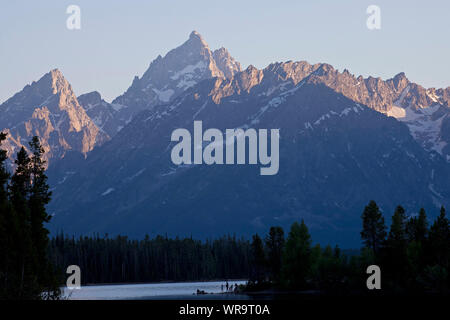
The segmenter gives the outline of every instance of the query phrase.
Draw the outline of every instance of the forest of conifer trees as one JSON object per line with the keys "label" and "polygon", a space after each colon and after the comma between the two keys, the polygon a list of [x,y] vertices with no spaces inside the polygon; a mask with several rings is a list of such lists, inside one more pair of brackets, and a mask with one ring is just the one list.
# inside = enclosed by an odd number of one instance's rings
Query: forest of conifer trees
{"label": "forest of conifer trees", "polygon": [[73,264],[78,265],[82,271],[82,283],[118,283],[141,282],[176,281],[225,279],[247,279],[249,274],[249,266],[250,246],[248,240],[227,236],[213,240],[201,241],[190,238],[178,239],[180,238],[171,239],[164,236],[158,236],[152,239],[148,237],[142,240],[133,240],[121,235],[113,238],[96,236],[90,237],[71,238],[58,235],[50,240],[50,259],[59,270],[64,271],[67,266]]}
{"label": "forest of conifer trees", "polygon": [[382,273],[383,292],[398,293],[449,293],[450,279],[448,275],[450,251],[450,234],[449,223],[443,207],[434,222],[430,226],[424,209],[420,210],[418,215],[407,218],[405,211],[400,205],[395,211],[389,229],[385,224],[383,215],[375,202],[371,201],[363,211],[361,236],[365,246],[360,250],[345,251],[337,247],[314,245],[304,221],[293,223],[286,237],[282,227],[272,227],[263,239],[256,233],[250,241],[229,236],[205,241],[158,236],[152,239],[134,240],[121,236],[113,238],[96,236],[75,238],[65,237],[61,234],[53,238],[50,243],[50,260],[61,269],[70,264],[79,265],[83,271],[83,283],[107,283],[173,281],[226,279],[250,279],[246,291],[274,290],[287,291],[309,290],[339,294],[358,293],[367,293],[366,280],[368,276],[366,272],[367,267],[374,264],[380,266]]}

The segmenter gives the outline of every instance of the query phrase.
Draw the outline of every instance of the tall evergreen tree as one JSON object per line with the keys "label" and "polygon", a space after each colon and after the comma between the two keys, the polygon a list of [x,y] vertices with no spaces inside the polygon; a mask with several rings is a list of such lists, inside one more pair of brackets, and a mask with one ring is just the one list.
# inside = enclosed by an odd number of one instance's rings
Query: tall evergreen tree
{"label": "tall evergreen tree", "polygon": [[377,205],[375,201],[371,200],[365,208],[362,215],[363,224],[363,228],[361,232],[361,237],[366,247],[372,249],[375,254],[378,254],[381,247],[385,240],[386,236],[386,228],[384,218]]}
{"label": "tall evergreen tree", "polygon": [[[12,202],[16,209],[21,209],[26,206],[28,201],[31,185],[31,176],[30,165],[31,161],[24,147],[22,147],[17,154],[17,157],[15,161],[16,168],[11,180],[9,187],[10,198]],[[22,220],[25,221],[30,220],[25,215]]]}
{"label": "tall evergreen tree", "polygon": [[408,241],[415,241],[423,244],[427,236],[428,230],[428,225],[427,216],[424,208],[421,208],[418,217],[411,217],[408,221],[406,225],[406,229],[407,237]]}
{"label": "tall evergreen tree", "polygon": [[444,207],[442,206],[440,210],[440,215],[436,219],[430,229],[429,233],[430,251],[431,249],[432,259],[436,261],[439,265],[448,269],[450,267],[449,263],[450,257],[450,230],[449,221],[446,216],[446,212]]}
{"label": "tall evergreen tree", "polygon": [[286,241],[285,250],[283,256],[283,277],[287,285],[292,288],[306,288],[307,284],[307,278],[309,274],[312,263],[311,258],[311,238],[308,229],[303,220],[299,223],[295,222],[292,225]]}
{"label": "tall evergreen tree", "polygon": [[284,241],[284,230],[280,227],[271,227],[269,233],[265,239],[268,257],[268,262],[271,274],[272,280],[277,280],[279,279],[282,261],[282,257],[285,239]]}
{"label": "tall evergreen tree", "polygon": [[14,174],[12,175],[9,187],[9,196],[15,217],[15,221],[17,225],[11,236],[13,243],[12,253],[16,256],[13,257],[13,265],[16,272],[14,275],[15,279],[10,283],[17,283],[11,286],[9,292],[10,296],[15,296],[22,299],[32,299],[36,297],[40,294],[37,277],[34,271],[36,263],[36,255],[33,249],[31,235],[30,211],[28,202],[31,184],[30,165],[30,159],[25,149],[22,147],[17,154],[15,162],[16,168]]}
{"label": "tall evergreen tree", "polygon": [[388,266],[388,271],[396,278],[400,280],[404,278],[407,258],[406,248],[407,250],[406,224],[407,220],[405,211],[402,206],[397,206],[392,218],[391,226],[387,240],[386,253],[386,263],[384,264]]}
{"label": "tall evergreen tree", "polygon": [[34,136],[29,144],[31,153],[30,162],[30,175],[31,181],[30,192],[28,201],[28,205],[30,209],[30,218],[31,238],[33,243],[33,247],[36,257],[36,272],[40,287],[44,289],[44,294],[54,295],[58,295],[58,290],[57,280],[48,259],[48,231],[44,225],[50,221],[51,216],[46,212],[46,206],[50,201],[51,194],[47,180],[48,179],[45,173],[45,167],[46,161],[43,159],[44,151],[37,136]]}
{"label": "tall evergreen tree", "polygon": [[[412,279],[417,279],[424,268],[426,264],[426,254],[428,250],[428,244],[427,240],[428,230],[428,223],[426,213],[423,207],[421,208],[417,217],[411,217],[407,222],[406,226],[407,242],[408,242],[406,251],[408,276]],[[411,284],[412,289],[420,287],[418,284]]]}
{"label": "tall evergreen tree", "polygon": [[251,261],[252,267],[251,271],[250,280],[256,283],[260,283],[264,281],[265,277],[266,258],[265,255],[264,245],[261,239],[258,234],[254,234],[252,238],[251,249],[251,257],[252,257]]}
{"label": "tall evergreen tree", "polygon": [[388,237],[388,242],[391,247],[397,248],[401,250],[405,248],[406,242],[406,216],[404,208],[398,205],[392,217],[392,221]]}

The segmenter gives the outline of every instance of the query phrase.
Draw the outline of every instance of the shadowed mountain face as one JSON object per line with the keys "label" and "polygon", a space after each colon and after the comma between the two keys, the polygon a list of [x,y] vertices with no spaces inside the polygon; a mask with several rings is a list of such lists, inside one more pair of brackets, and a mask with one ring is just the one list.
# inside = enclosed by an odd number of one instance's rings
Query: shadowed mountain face
{"label": "shadowed mountain face", "polygon": [[45,157],[51,163],[63,157],[67,151],[74,150],[85,155],[96,146],[109,139],[108,135],[102,132],[89,117],[79,103],[70,85],[57,68],[46,74],[38,81],[24,87],[22,91],[16,94],[0,106],[0,129],[9,133],[5,145],[8,151],[9,156],[14,156],[21,146],[28,147],[28,143],[34,135],[39,136],[46,152]]}
{"label": "shadowed mountain face", "polygon": [[[397,204],[402,204],[412,213],[424,206],[432,217],[441,204],[450,205],[450,89],[427,89],[409,81],[402,72],[391,79],[355,77],[346,70],[340,72],[327,64],[310,64],[305,61],[274,63],[261,70],[250,65],[246,70],[223,48],[213,51],[195,30],[185,43],[153,61],[142,77],[136,77],[126,92],[111,103],[105,102],[97,91],[76,97],[70,86],[58,70],[54,70],[1,105],[0,126],[10,132],[6,146],[11,154],[34,135],[40,136],[50,161],[49,174],[54,196],[49,209],[54,215],[50,229],[81,234],[96,232],[120,233],[140,237],[147,234],[193,235],[203,237],[230,232],[247,235],[256,232],[266,232],[270,225],[287,226],[298,219],[305,219],[317,240],[354,247],[358,245],[361,211],[369,200],[375,199],[389,217]],[[173,165],[170,156],[172,147],[171,134],[176,128],[186,128],[192,133],[194,120],[202,120],[204,128],[232,129],[237,128],[280,129],[280,162],[278,175],[260,176],[260,165]]]}
{"label": "shadowed mountain face", "polygon": [[[142,236],[147,233],[192,234],[199,237],[211,236],[218,233],[231,232],[248,235],[254,232],[265,232],[270,225],[281,225],[286,227],[294,221],[304,218],[320,241],[336,241],[345,246],[358,246],[361,210],[369,200],[376,199],[387,214],[400,202],[413,211],[422,206],[431,210],[449,199],[450,193],[446,178],[449,174],[449,166],[438,154],[426,152],[414,139],[404,124],[345,97],[316,80],[313,66],[303,65],[295,76],[287,76],[283,68],[271,67],[261,71],[251,67],[230,79],[216,78],[204,80],[178,96],[171,102],[142,112],[109,142],[93,151],[76,173],[70,173],[62,183],[55,183],[54,198],[51,209],[56,214],[52,223],[54,230],[63,229],[70,233],[107,232],[111,234],[126,233],[132,236]],[[208,128],[280,128],[280,170],[275,176],[260,176],[259,165],[174,165],[170,160],[172,130],[185,127],[192,132],[194,120],[202,120],[204,131]],[[62,168],[52,176],[63,176]]]}
{"label": "shadowed mountain face", "polygon": [[105,133],[111,137],[121,130],[126,123],[129,122],[129,118],[124,117],[124,114],[120,112],[123,106],[109,103],[103,100],[99,92],[95,91],[78,96],[78,100],[80,104],[85,110],[87,114],[101,131]]}

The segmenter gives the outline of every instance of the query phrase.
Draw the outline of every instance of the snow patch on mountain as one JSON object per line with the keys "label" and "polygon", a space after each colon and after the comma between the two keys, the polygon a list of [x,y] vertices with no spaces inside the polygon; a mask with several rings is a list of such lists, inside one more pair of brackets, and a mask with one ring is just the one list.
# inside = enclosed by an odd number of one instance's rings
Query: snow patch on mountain
{"label": "snow patch on mountain", "polygon": [[101,196],[105,196],[113,192],[114,191],[116,190],[113,188],[108,188],[106,191],[101,194]]}
{"label": "snow patch on mountain", "polygon": [[298,90],[302,87],[305,82],[303,81],[293,88],[287,91],[285,91],[270,100],[266,105],[262,106],[258,112],[251,117],[251,125],[253,125],[259,123],[259,120],[263,114],[272,108],[276,108],[280,105],[284,103],[288,97],[292,95]]}
{"label": "snow patch on mountain", "polygon": [[207,100],[198,110],[193,116],[193,119],[195,119],[199,113],[203,111],[205,108],[208,102]]}
{"label": "snow patch on mountain", "polygon": [[110,104],[112,108],[116,111],[119,111],[125,108],[127,108],[127,106],[120,104],[116,103],[112,103]]}
{"label": "snow patch on mountain", "polygon": [[204,61],[200,61],[193,65],[189,65],[185,67],[181,70],[177,72],[172,76],[170,78],[173,80],[177,80],[182,77],[192,79],[197,69],[201,72],[203,72],[206,68],[206,64]]}
{"label": "snow patch on mountain", "polygon": [[441,140],[440,135],[442,123],[445,116],[445,114],[440,115],[435,113],[442,107],[438,104],[436,104],[426,108],[415,110],[409,107],[405,108],[395,106],[399,111],[390,114],[398,119],[397,120],[404,122],[408,127],[412,135],[426,150],[435,151],[441,154],[443,149],[447,144],[446,142]]}
{"label": "snow patch on mountain", "polygon": [[410,89],[410,86],[407,86],[392,107],[386,114],[389,116],[393,117],[407,125],[413,137],[428,151],[435,151],[442,155],[443,154],[443,150],[447,145],[447,143],[441,139],[441,132],[442,122],[446,115],[446,112],[440,112],[442,106],[437,102],[439,98],[433,93],[427,92],[427,95],[436,103],[428,107],[415,109],[410,106],[404,107],[404,100]]}
{"label": "snow patch on mountain", "polygon": [[170,89],[164,90],[159,90],[155,88],[152,88],[152,89],[157,95],[159,100],[163,102],[169,102],[174,93],[174,90]]}
{"label": "snow patch on mountain", "polygon": [[135,178],[139,176],[146,171],[146,168],[144,168],[140,170],[134,174],[124,179],[124,182],[130,182],[135,179]]}
{"label": "snow patch on mountain", "polygon": [[57,182],[57,184],[61,184],[65,182],[67,179],[68,178],[77,172],[71,171],[67,171],[60,181]]}
{"label": "snow patch on mountain", "polygon": [[397,118],[397,119],[406,117],[406,111],[403,107],[399,107],[394,105],[387,113],[387,115],[392,117]]}

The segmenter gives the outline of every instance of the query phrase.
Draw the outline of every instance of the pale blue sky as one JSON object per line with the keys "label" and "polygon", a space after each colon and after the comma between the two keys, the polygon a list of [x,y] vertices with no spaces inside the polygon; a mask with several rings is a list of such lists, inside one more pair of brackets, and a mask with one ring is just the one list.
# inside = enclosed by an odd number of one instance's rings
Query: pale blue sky
{"label": "pale blue sky", "polygon": [[[305,60],[311,63],[328,62],[340,70],[346,68],[353,74],[389,78],[402,71],[413,81],[428,87],[450,87],[450,0],[409,1],[397,0],[328,0],[305,1],[297,0],[259,1],[247,0],[156,0],[146,1],[138,0],[80,1],[50,0],[28,1],[1,1],[0,10],[0,103],[53,68],[59,68],[72,85],[77,95],[97,89],[109,102],[128,88],[135,75],[141,76],[158,53],[163,55],[186,40],[193,29],[201,33],[212,49],[224,46],[246,68],[250,63],[261,69],[274,61]],[[66,7],[74,3],[81,7],[81,31],[69,31],[66,27]],[[371,3],[381,7],[381,30],[371,31],[366,28],[366,9]]]}

